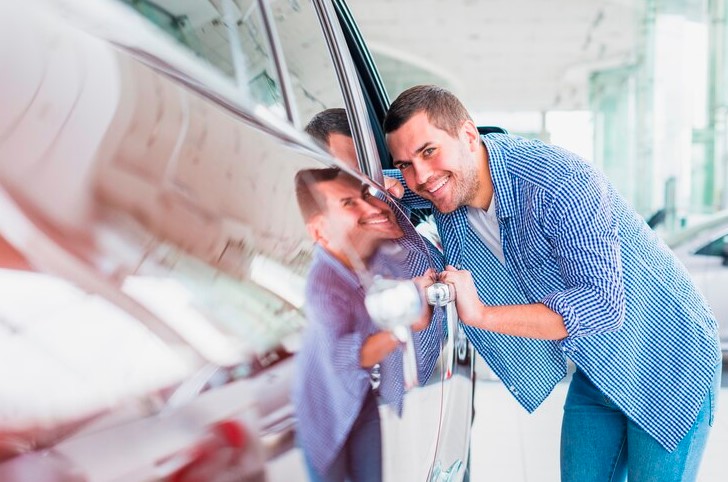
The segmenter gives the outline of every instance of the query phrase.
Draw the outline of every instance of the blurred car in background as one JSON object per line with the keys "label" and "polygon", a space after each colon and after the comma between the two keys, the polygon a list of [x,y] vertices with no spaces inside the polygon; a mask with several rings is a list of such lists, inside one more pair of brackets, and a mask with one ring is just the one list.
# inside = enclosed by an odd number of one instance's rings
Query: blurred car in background
{"label": "blurred car in background", "polygon": [[728,355],[728,211],[722,211],[695,225],[666,239],[667,244],[671,247],[685,266],[696,284],[707,300],[719,323],[719,333],[724,360]]}
{"label": "blurred car in background", "polygon": [[[0,289],[4,294],[0,312],[0,481],[305,480],[305,469],[294,443],[295,422],[289,397],[293,362],[305,320],[303,288],[313,249],[297,208],[293,177],[302,169],[341,165],[300,130],[315,113],[332,106],[348,109],[361,169],[375,181],[353,172],[365,183],[379,183],[385,151],[380,123],[389,101],[344,1],[184,0],[31,0],[0,3]],[[424,385],[408,391],[402,418],[382,409],[385,480],[461,480],[466,479],[473,395],[473,350],[450,321],[435,372]]]}

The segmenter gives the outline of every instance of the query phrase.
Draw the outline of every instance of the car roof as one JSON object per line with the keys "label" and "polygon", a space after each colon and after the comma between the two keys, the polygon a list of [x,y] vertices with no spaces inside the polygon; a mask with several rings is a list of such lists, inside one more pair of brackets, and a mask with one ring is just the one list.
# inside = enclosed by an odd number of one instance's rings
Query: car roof
{"label": "car roof", "polygon": [[674,249],[700,238],[707,236],[711,236],[716,232],[724,230],[728,231],[728,210],[724,210],[716,213],[703,221],[684,230],[673,234],[665,239],[667,245]]}

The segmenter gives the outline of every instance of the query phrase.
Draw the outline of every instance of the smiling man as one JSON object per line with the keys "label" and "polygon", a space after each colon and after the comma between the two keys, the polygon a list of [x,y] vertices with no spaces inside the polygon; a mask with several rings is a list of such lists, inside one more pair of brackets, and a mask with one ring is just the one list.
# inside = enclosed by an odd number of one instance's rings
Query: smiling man
{"label": "smiling man", "polygon": [[435,86],[416,86],[402,93],[393,103],[383,123],[395,167],[408,188],[403,199],[413,207],[433,207],[448,264],[440,279],[455,286],[458,312],[471,342],[521,405],[529,411],[534,411],[566,374],[567,357],[576,365],[564,408],[561,439],[561,480],[578,482],[630,480],[664,482],[694,480],[712,422],[720,371],[720,354],[715,319],[678,261],[600,172],[572,152],[537,141],[501,134],[481,135],[462,103],[452,93]]}

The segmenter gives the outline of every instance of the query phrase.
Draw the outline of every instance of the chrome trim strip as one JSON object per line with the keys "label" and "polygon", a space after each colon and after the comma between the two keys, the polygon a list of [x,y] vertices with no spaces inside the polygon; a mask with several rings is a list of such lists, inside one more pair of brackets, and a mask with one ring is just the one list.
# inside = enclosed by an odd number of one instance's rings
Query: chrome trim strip
{"label": "chrome trim strip", "polygon": [[368,121],[367,111],[358,76],[352,60],[340,25],[333,6],[330,0],[312,0],[314,7],[317,11],[323,32],[327,42],[342,89],[359,163],[363,173],[378,183],[383,184],[383,175],[379,156],[373,132]]}

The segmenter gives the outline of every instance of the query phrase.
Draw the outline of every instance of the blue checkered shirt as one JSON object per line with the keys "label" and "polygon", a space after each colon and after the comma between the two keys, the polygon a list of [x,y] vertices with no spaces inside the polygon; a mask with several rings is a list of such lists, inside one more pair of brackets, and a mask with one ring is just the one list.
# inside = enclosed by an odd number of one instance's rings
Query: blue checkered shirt
{"label": "blue checkered shirt", "polygon": [[[481,302],[490,305],[542,303],[563,317],[568,336],[558,342],[502,335],[464,325],[468,338],[516,399],[529,413],[537,408],[566,373],[567,356],[631,419],[671,452],[693,424],[714,377],[720,355],[716,320],[686,271],[673,254],[618,193],[601,172],[571,152],[533,140],[502,134],[490,134],[482,138],[487,150],[496,200],[496,210],[506,264],[502,265],[469,226],[465,206],[449,214],[434,212],[448,263],[471,271]],[[408,190],[402,200],[412,207],[429,207],[429,203]],[[403,179],[396,170],[385,173]]]}

